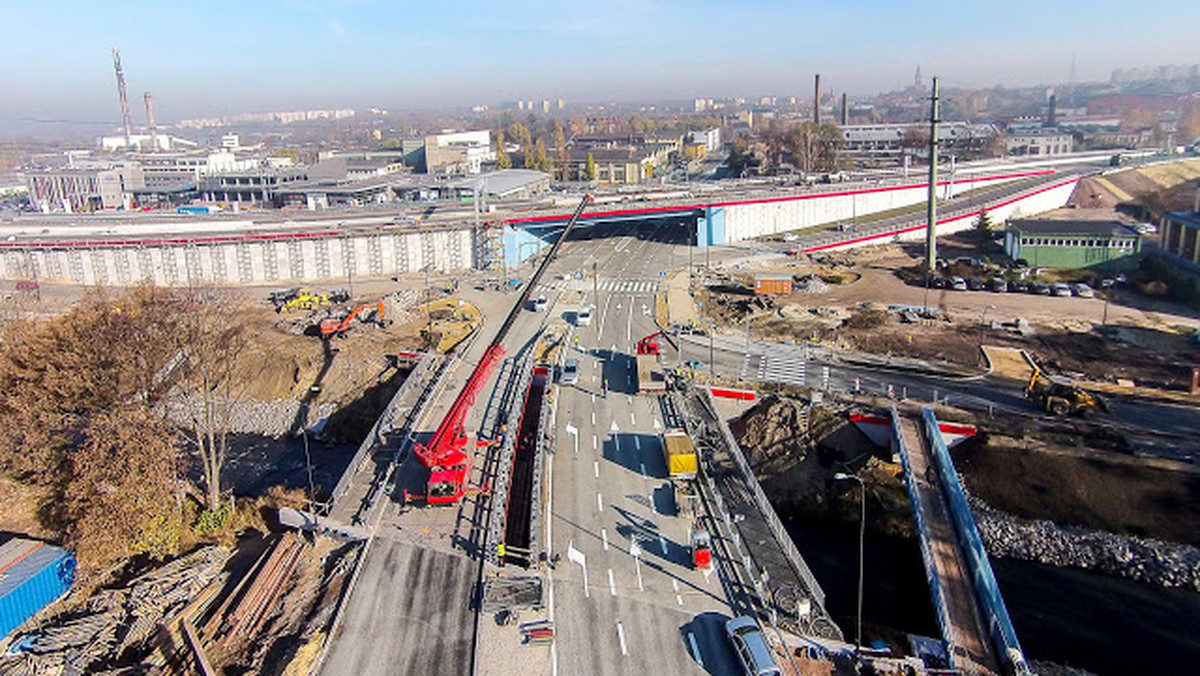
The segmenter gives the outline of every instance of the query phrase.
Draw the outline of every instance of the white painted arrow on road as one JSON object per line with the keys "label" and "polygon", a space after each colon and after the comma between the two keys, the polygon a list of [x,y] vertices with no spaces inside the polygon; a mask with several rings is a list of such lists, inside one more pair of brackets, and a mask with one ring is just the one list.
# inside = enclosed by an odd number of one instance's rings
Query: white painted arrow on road
{"label": "white painted arrow on road", "polygon": [[568,560],[581,566],[583,574],[583,583],[585,598],[590,598],[587,569],[586,564],[586,556],[581,552],[573,547],[573,542],[569,542],[568,551]]}

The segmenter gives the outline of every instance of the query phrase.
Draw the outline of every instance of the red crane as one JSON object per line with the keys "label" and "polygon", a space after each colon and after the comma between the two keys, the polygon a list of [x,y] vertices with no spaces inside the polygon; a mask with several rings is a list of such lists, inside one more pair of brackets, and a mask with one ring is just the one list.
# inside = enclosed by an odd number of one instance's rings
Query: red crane
{"label": "red crane", "polygon": [[506,353],[502,343],[507,333],[525,305],[532,290],[538,283],[548,264],[552,261],[586,206],[593,201],[591,195],[585,195],[571,217],[563,231],[521,293],[507,317],[439,426],[428,443],[414,445],[415,455],[430,471],[425,497],[428,505],[454,504],[466,494],[471,468],[472,454],[466,450],[468,440],[464,426],[465,418],[494,369]]}

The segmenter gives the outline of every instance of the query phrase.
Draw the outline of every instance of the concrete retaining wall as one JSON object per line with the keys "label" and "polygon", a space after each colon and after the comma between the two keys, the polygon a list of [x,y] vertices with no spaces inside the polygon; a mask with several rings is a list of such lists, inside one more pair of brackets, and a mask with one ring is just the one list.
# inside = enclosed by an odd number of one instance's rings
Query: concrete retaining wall
{"label": "concrete retaining wall", "polygon": [[336,233],[249,236],[156,242],[84,243],[71,245],[40,243],[0,250],[0,276],[5,279],[85,284],[127,285],[146,280],[165,286],[201,283],[242,284],[318,280],[344,280],[349,276],[374,276],[418,272],[428,266],[439,272],[456,272],[474,267],[475,233],[469,229],[401,233],[382,233],[350,236]]}

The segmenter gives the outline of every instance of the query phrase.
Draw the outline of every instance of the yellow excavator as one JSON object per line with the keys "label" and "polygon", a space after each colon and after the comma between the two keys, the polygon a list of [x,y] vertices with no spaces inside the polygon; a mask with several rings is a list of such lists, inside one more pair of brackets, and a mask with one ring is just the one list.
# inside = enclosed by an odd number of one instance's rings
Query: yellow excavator
{"label": "yellow excavator", "polygon": [[1048,375],[1035,366],[1025,389],[1026,397],[1039,401],[1044,409],[1051,414],[1063,416],[1072,415],[1088,416],[1096,412],[1108,412],[1107,404],[1100,398],[1078,387],[1068,377]]}

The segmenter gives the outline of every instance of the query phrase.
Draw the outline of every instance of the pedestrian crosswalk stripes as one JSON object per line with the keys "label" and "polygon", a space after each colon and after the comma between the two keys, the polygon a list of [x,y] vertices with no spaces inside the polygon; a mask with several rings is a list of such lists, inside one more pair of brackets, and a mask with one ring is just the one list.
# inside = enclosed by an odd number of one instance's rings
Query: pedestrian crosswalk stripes
{"label": "pedestrian crosswalk stripes", "polygon": [[796,385],[806,385],[806,360],[793,355],[783,356],[777,356],[763,355],[759,363],[758,380],[767,381]]}
{"label": "pedestrian crosswalk stripes", "polygon": [[[596,286],[600,292],[621,293],[652,293],[657,291],[658,282],[653,280],[635,279],[607,279],[599,282]],[[542,293],[553,291],[591,291],[594,285],[588,280],[552,280],[538,285],[537,292]]]}

